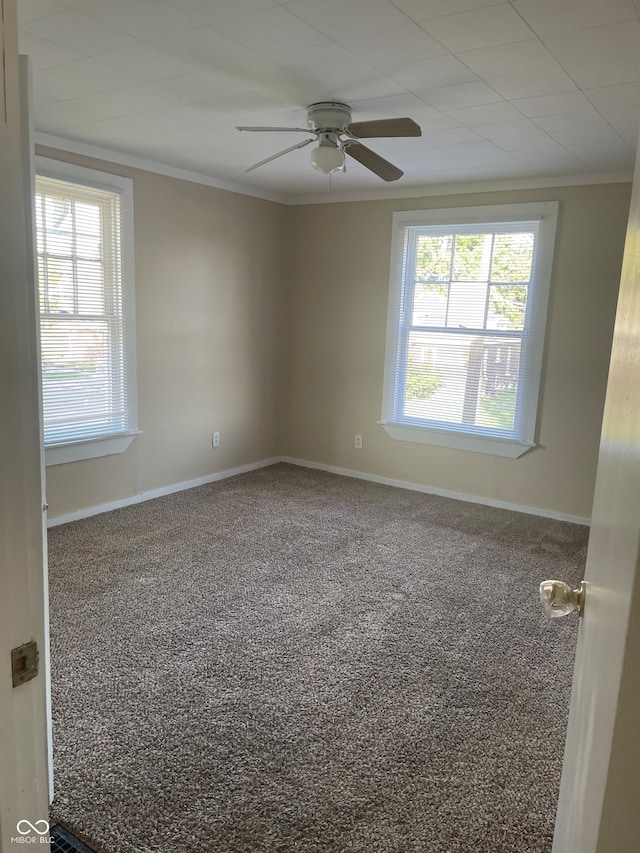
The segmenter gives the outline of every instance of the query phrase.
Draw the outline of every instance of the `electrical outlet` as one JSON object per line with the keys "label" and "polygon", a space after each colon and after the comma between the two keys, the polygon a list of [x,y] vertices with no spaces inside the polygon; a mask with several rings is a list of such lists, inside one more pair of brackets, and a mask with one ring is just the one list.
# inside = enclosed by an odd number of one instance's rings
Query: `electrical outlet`
{"label": "electrical outlet", "polygon": [[358,449],[362,449],[363,447],[363,439],[362,435],[355,434],[355,448]]}
{"label": "electrical outlet", "polygon": [[218,447],[220,443],[220,433],[216,431],[212,435],[212,447]]}

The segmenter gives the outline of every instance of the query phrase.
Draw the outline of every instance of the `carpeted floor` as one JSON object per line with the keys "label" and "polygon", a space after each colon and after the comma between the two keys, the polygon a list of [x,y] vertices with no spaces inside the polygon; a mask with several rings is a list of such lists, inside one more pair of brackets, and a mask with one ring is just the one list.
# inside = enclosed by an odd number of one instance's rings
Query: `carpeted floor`
{"label": "carpeted floor", "polygon": [[281,465],[50,530],[50,569],[56,794],[52,816],[101,853],[546,853],[551,849],[577,619],[545,620],[538,605],[537,586],[547,576],[579,582],[586,553],[587,529],[578,526]]}

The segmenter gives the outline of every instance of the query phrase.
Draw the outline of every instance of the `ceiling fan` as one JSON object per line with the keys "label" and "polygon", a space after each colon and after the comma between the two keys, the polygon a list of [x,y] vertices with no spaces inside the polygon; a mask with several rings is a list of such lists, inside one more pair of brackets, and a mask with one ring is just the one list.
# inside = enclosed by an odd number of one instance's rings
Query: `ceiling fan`
{"label": "ceiling fan", "polygon": [[317,170],[327,174],[340,170],[346,171],[346,153],[386,182],[398,180],[405,173],[397,167],[358,141],[362,138],[402,137],[418,137],[422,135],[419,125],[409,118],[394,118],[351,123],[351,108],[344,103],[327,101],[310,104],[307,113],[307,128],[289,127],[237,127],[240,131],[271,132],[284,132],[289,131],[311,134],[311,138],[306,139],[251,166],[245,172],[249,172],[279,157],[317,141],[319,145],[311,151],[311,165]]}

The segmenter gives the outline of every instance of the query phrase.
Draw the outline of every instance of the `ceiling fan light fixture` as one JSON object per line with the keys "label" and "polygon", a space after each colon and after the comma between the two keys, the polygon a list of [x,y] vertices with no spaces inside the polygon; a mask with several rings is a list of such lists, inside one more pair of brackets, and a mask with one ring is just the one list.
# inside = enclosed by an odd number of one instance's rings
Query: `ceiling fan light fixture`
{"label": "ceiling fan light fixture", "polygon": [[396,181],[404,175],[403,171],[360,142],[364,138],[382,138],[421,137],[421,129],[417,123],[408,117],[393,117],[385,119],[376,119],[352,123],[350,106],[340,102],[329,101],[311,104],[307,109],[307,128],[297,127],[268,127],[238,126],[239,131],[270,132],[292,132],[306,134],[307,138],[254,164],[244,171],[249,172],[291,152],[317,141],[319,145],[311,152],[311,164],[314,169],[326,175],[345,168],[346,155],[354,159],[371,172],[386,182]]}
{"label": "ceiling fan light fixture", "polygon": [[329,142],[321,141],[318,147],[311,150],[311,164],[313,168],[325,174],[329,174],[344,167],[345,159],[344,151],[333,143]]}

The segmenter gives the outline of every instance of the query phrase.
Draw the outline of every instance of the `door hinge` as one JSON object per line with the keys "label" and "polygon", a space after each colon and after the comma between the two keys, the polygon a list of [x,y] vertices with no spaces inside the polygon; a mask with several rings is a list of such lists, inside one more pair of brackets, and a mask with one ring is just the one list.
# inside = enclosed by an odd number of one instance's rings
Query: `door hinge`
{"label": "door hinge", "polygon": [[34,678],[38,675],[39,667],[39,653],[38,646],[36,641],[31,641],[11,650],[12,675],[13,685],[14,688],[23,684]]}

